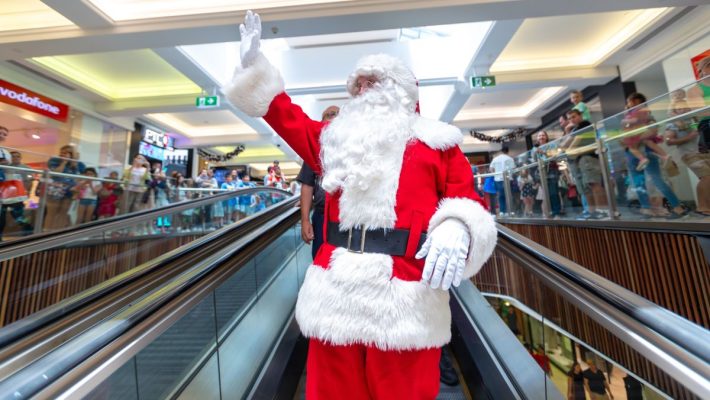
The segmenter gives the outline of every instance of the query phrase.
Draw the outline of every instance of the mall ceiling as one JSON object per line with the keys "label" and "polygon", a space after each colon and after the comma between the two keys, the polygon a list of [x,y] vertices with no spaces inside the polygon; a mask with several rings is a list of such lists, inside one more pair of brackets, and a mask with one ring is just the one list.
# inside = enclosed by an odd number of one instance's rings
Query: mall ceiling
{"label": "mall ceiling", "polygon": [[[261,120],[248,117],[224,102],[217,109],[206,111],[195,109],[195,96],[218,94],[220,86],[229,80],[238,59],[238,26],[247,8],[258,11],[264,22],[264,52],[283,72],[289,93],[315,119],[327,105],[347,102],[344,81],[358,57],[384,51],[406,60],[420,81],[422,114],[454,123],[465,129],[491,130],[503,134],[510,128],[539,126],[541,116],[567,98],[568,91],[605,83],[620,75],[627,80],[686,44],[710,32],[710,8],[705,1],[596,0],[592,1],[544,0],[405,1],[351,0],[41,0],[3,0],[0,15],[0,60],[0,74],[22,80],[21,84],[60,99],[72,98],[89,110],[116,119],[143,119],[180,135],[178,146],[198,146],[249,143],[273,155],[279,152],[271,129]],[[496,87],[470,89],[469,76],[495,75]],[[490,145],[467,138],[464,149],[486,151]]]}

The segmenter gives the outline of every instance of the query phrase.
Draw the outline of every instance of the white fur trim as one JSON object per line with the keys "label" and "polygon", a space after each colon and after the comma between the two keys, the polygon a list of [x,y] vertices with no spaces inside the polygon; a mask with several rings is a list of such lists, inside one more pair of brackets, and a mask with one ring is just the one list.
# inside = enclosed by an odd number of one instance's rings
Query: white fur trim
{"label": "white fur trim", "polygon": [[285,90],[285,85],[279,71],[268,61],[264,55],[260,53],[255,60],[253,65],[245,69],[239,63],[234,73],[231,83],[224,87],[222,91],[230,102],[245,113],[253,117],[263,117],[267,112],[270,104],[274,98]]}
{"label": "white fur trim", "polygon": [[464,278],[468,279],[477,273],[492,253],[496,245],[497,237],[497,229],[492,215],[481,205],[477,202],[466,198],[446,198],[441,201],[438,209],[432,217],[429,224],[428,234],[432,233],[433,229],[449,218],[454,218],[462,222],[466,226],[469,231],[471,240],[469,250],[468,257],[464,271]]}
{"label": "white fur trim", "polygon": [[339,203],[339,214],[340,228],[344,230],[356,226],[363,226],[369,229],[383,228],[388,229],[394,228],[397,217],[395,210],[398,186],[407,142],[411,140],[412,115],[404,110],[394,90],[383,89],[381,94],[373,90],[354,99],[342,108],[340,114],[325,128],[320,137],[321,143],[321,161],[324,169],[323,178],[321,182],[323,189],[330,193],[342,190]]}
{"label": "white fur trim", "polygon": [[418,88],[416,78],[410,69],[399,59],[386,54],[381,53],[365,56],[358,61],[355,69],[348,78],[347,83],[348,92],[353,96],[358,95],[358,90],[356,86],[357,78],[361,76],[373,76],[383,83],[389,80],[404,89],[411,101],[412,111],[418,100]]}
{"label": "white fur trim", "polygon": [[461,144],[463,140],[463,136],[459,128],[450,124],[444,122],[423,117],[417,116],[412,127],[413,131],[415,137],[433,149],[440,150],[445,150]]}
{"label": "white fur trim", "polygon": [[418,281],[404,281],[391,277],[393,262],[391,256],[379,254],[356,254],[340,248],[334,251],[328,270],[312,265],[308,270],[296,304],[296,317],[303,335],[336,345],[360,344],[371,345],[383,350],[405,350],[441,347],[450,341],[450,327],[449,292],[430,288]]}

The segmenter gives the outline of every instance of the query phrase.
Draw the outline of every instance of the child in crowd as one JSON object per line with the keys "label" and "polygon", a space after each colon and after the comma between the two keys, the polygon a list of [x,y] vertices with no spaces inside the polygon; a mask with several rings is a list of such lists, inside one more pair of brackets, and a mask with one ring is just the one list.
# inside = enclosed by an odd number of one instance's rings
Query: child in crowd
{"label": "child in crowd", "polygon": [[592,120],[590,111],[587,105],[583,101],[583,95],[581,91],[575,90],[570,93],[570,101],[574,104],[573,109],[577,110],[581,113],[584,120],[592,122]]}
{"label": "child in crowd", "polygon": [[524,215],[527,217],[531,217],[533,214],[533,207],[535,199],[534,179],[529,173],[528,169],[523,169],[517,179],[518,181],[518,185],[521,189],[521,198],[524,204]]}
{"label": "child in crowd", "polygon": [[[235,222],[238,220],[237,213],[237,200],[236,196],[227,200],[222,203],[224,209],[224,213],[227,219],[227,222]],[[230,174],[225,176],[225,182],[222,183],[221,189],[226,190],[235,190],[238,188],[238,184],[234,182],[234,178],[232,174]]]}
{"label": "child in crowd", "polygon": [[[82,180],[76,185],[72,189],[76,196],[79,202],[77,210],[77,224],[81,224],[92,221],[97,203],[98,192],[101,190],[102,184],[100,181],[85,179],[87,180]],[[93,168],[86,168],[82,175],[90,177],[97,177],[97,171]]]}
{"label": "child in crowd", "polygon": [[[639,160],[636,170],[641,171],[645,169],[649,162],[642,148],[643,145],[651,149],[662,161],[664,168],[670,160],[670,156],[658,145],[662,140],[657,136],[658,128],[648,128],[645,132],[633,136],[622,138],[622,143],[627,146],[630,153]],[[642,104],[647,101],[645,95],[638,93],[633,93],[627,99],[627,109],[629,110],[621,123],[624,131],[631,131],[646,126],[654,121],[649,108]]]}
{"label": "child in crowd", "polygon": [[[99,219],[109,218],[115,216],[118,208],[118,201],[122,193],[122,190],[118,184],[113,182],[103,182],[98,193],[98,198],[97,215]],[[118,173],[119,172],[113,171],[109,174],[108,179],[115,180],[119,180]]]}
{"label": "child in crowd", "polygon": [[[192,181],[189,179],[185,179],[181,174],[176,177],[177,195],[178,202],[190,200],[193,198],[193,193],[186,190],[181,190],[181,188],[189,188],[193,187]],[[180,222],[177,231],[181,231],[185,232],[191,230],[194,223],[193,218],[194,210],[191,208],[180,212]]]}
{"label": "child in crowd", "polygon": [[[246,216],[250,214],[250,209],[254,210],[254,207],[257,203],[257,195],[253,194],[251,195],[245,195],[239,196],[238,203],[238,209],[242,216]],[[239,186],[241,188],[247,188],[256,187],[255,183],[251,182],[250,176],[248,174],[244,174],[241,179]]]}

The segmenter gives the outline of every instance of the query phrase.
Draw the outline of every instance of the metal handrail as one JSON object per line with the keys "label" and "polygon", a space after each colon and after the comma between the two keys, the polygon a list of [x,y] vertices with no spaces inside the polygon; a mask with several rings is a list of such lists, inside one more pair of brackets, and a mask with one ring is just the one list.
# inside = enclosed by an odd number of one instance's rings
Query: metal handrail
{"label": "metal handrail", "polygon": [[498,223],[499,248],[508,255],[519,261],[519,265],[528,270],[554,288],[556,292],[571,301],[586,314],[613,333],[621,340],[655,363],[672,377],[702,398],[710,398],[710,332],[622,287],[595,274],[570,260],[503,226]]}
{"label": "metal handrail", "polygon": [[[233,224],[216,231],[214,231],[127,271],[90,288],[10,324],[0,328],[0,348],[5,346],[30,333],[42,326],[105,295],[109,292],[149,273],[164,264],[187,254],[215,238],[234,230],[238,229],[254,220],[261,218],[265,213],[258,213],[246,217]],[[267,213],[274,208],[282,207],[280,202],[265,210]]]}
{"label": "metal handrail", "polygon": [[289,196],[293,196],[289,191],[267,187],[256,187],[254,188],[243,188],[198,199],[194,199],[171,204],[158,209],[138,211],[129,215],[119,215],[104,220],[94,221],[60,231],[42,233],[18,239],[11,242],[0,244],[0,262],[9,259],[69,243],[75,240],[95,234],[129,227],[148,219],[154,219],[158,217],[208,205],[218,201],[223,201],[234,197],[266,190]]}

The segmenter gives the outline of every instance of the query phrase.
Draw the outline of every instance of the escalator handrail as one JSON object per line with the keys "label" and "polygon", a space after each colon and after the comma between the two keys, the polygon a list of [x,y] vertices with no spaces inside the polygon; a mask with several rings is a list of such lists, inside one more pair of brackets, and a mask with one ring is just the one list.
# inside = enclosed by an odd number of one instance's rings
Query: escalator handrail
{"label": "escalator handrail", "polygon": [[[701,398],[710,398],[710,366],[705,360],[657,331],[636,317],[577,280],[575,272],[582,272],[584,268],[545,248],[514,232],[500,230],[498,248],[518,266],[535,276],[554,293],[558,294],[602,327],[663,371],[671,378]],[[703,348],[707,346],[707,341],[700,344]],[[556,266],[563,266],[566,271],[561,270]],[[656,310],[660,306],[654,305],[652,310]],[[506,240],[512,237],[516,240]]]}
{"label": "escalator handrail", "polygon": [[173,203],[157,209],[144,210],[125,215],[119,215],[103,220],[95,221],[54,232],[47,232],[29,236],[8,242],[0,244],[0,262],[39,251],[63,245],[84,237],[94,234],[133,226],[148,219],[154,219],[164,215],[171,214],[204,206],[220,201],[224,201],[234,197],[250,194],[255,192],[270,191],[289,196],[293,196],[289,191],[267,187],[254,187],[252,188],[243,188],[202,198]]}
{"label": "escalator handrail", "polygon": [[[86,305],[96,299],[106,295],[116,289],[124,286],[175,260],[209,242],[215,237],[240,228],[251,221],[264,218],[272,213],[274,209],[291,206],[278,203],[273,207],[268,208],[265,213],[259,213],[249,216],[221,229],[212,232],[155,258],[97,285],[34,313],[26,317],[0,328],[0,348],[4,347],[27,335],[40,329],[44,326],[63,317],[69,313]],[[295,202],[294,198],[285,202]]]}
{"label": "escalator handrail", "polygon": [[498,224],[499,237],[503,238],[573,281],[622,311],[629,316],[641,322],[660,334],[706,362],[710,364],[710,332],[702,327],[636,294],[625,288],[598,275],[576,263],[525,237],[502,225]]}
{"label": "escalator handrail", "polygon": [[[111,343],[137,325],[149,315],[196,284],[227,259],[299,211],[293,206],[298,198],[292,198],[278,204],[273,208],[283,210],[280,214],[236,242],[232,246],[216,253],[152,291],[130,306],[65,342],[56,350],[46,355],[29,366],[12,375],[0,383],[0,393],[14,393],[15,397],[24,398],[32,396],[54,381],[73,369],[92,355]],[[37,379],[41,375],[43,379]]]}

